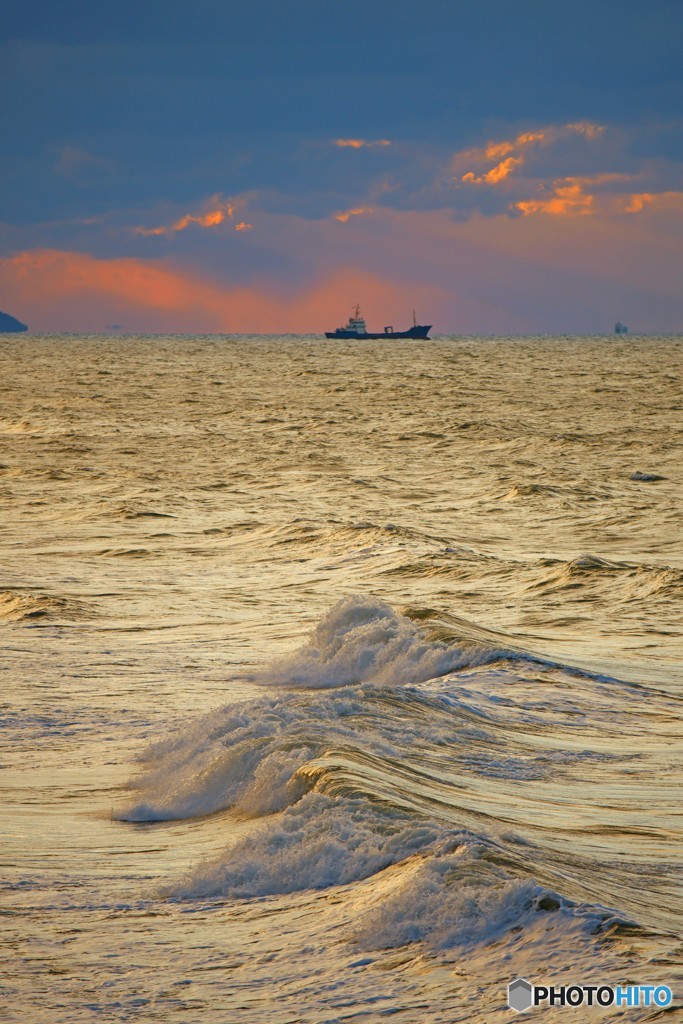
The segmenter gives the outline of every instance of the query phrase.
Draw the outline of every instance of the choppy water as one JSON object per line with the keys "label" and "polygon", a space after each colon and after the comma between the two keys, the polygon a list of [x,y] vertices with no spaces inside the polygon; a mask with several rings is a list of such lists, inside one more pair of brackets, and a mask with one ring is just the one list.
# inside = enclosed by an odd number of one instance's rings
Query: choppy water
{"label": "choppy water", "polygon": [[[680,992],[681,917],[680,828],[683,559],[683,350],[680,338],[448,340],[403,344],[331,342],[310,338],[21,337],[0,340],[0,493],[3,541],[0,610],[3,637],[2,998],[9,1021],[219,1021],[232,1024],[507,1021],[507,983],[520,974],[537,983],[664,983]],[[543,1010],[549,1020],[603,1019],[608,1010]],[[671,1012],[627,1010],[627,1019],[674,1019]]]}

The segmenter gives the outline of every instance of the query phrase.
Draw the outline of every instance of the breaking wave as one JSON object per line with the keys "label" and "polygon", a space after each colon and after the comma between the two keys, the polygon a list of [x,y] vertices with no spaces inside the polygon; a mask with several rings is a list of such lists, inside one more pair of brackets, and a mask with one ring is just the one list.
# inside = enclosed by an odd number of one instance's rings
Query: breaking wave
{"label": "breaking wave", "polygon": [[[338,603],[320,621],[303,647],[254,673],[251,680],[272,693],[246,705],[239,701],[211,711],[167,738],[151,745],[141,758],[145,769],[131,784],[142,796],[116,815],[128,821],[160,821],[202,816],[231,808],[240,815],[259,816],[281,810],[298,801],[309,789],[337,786],[337,771],[325,768],[323,755],[365,767],[370,756],[392,777],[392,759],[405,759],[416,744],[425,749],[451,746],[459,738],[483,740],[488,712],[465,702],[458,693],[458,673],[519,663],[551,670],[554,664],[502,644],[496,634],[452,617],[434,621],[431,610],[413,609],[403,616],[383,602],[353,596]],[[507,772],[538,773],[539,766],[520,765],[509,753],[507,759],[491,761],[486,770],[500,777]],[[456,751],[469,756],[467,745]],[[429,691],[442,680],[436,693]]]}
{"label": "breaking wave", "polygon": [[[340,602],[326,614],[300,649],[255,673],[264,695],[217,708],[150,746],[141,757],[141,773],[129,784],[130,798],[114,817],[135,824],[223,815],[228,847],[217,857],[207,859],[163,892],[174,898],[252,899],[354,884],[400,865],[413,865],[388,902],[367,918],[360,941],[371,946],[381,934],[384,945],[428,940],[445,949],[479,933],[490,935],[541,910],[586,906],[596,921],[609,913],[596,905],[596,896],[635,919],[654,921],[671,912],[646,904],[633,884],[634,871],[641,877],[643,891],[671,892],[666,870],[632,863],[616,868],[608,854],[596,859],[596,851],[618,834],[625,843],[660,841],[653,833],[639,835],[628,800],[613,807],[608,824],[601,809],[583,802],[584,789],[596,770],[618,773],[639,754],[596,747],[589,726],[582,742],[578,725],[624,704],[628,719],[655,712],[653,700],[663,701],[657,714],[666,714],[666,696],[635,690],[630,684],[568,669],[496,642],[496,635],[455,619],[439,622],[427,608],[402,615],[381,601],[352,597]],[[565,792],[581,806],[574,824],[568,824]],[[546,699],[525,699],[529,680],[546,691]]]}
{"label": "breaking wave", "polygon": [[459,645],[428,639],[422,629],[408,617],[400,614],[383,602],[356,597],[351,597],[338,603],[314,629],[308,642],[292,655],[279,659],[253,676],[253,682],[263,686],[281,686],[320,689],[370,682],[380,685],[402,685],[419,683],[459,669],[517,656],[516,652],[474,640],[461,640]]}

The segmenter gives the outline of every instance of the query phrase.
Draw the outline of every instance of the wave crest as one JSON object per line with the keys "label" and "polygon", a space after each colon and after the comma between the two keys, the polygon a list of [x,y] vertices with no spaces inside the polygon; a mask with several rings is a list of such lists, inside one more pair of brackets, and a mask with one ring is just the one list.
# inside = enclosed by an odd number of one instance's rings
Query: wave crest
{"label": "wave crest", "polygon": [[511,653],[474,642],[461,641],[458,646],[427,638],[419,626],[408,617],[400,614],[382,601],[354,596],[338,602],[314,629],[308,642],[292,654],[275,661],[252,677],[252,681],[263,686],[286,686],[315,689],[344,686],[370,682],[380,685],[403,685],[420,683],[466,666],[480,665],[506,656]]}
{"label": "wave crest", "polygon": [[388,807],[373,806],[364,798],[331,797],[318,793],[309,793],[294,807],[287,809],[276,821],[272,819],[257,833],[240,840],[216,859],[200,865],[179,884],[166,893],[177,898],[252,898],[348,884],[373,875],[387,867],[420,853],[444,838],[443,828],[436,823],[424,822]]}
{"label": "wave crest", "polygon": [[83,602],[70,598],[28,591],[16,590],[0,591],[0,620],[11,622],[20,622],[46,618],[51,619],[81,619],[90,613]]}

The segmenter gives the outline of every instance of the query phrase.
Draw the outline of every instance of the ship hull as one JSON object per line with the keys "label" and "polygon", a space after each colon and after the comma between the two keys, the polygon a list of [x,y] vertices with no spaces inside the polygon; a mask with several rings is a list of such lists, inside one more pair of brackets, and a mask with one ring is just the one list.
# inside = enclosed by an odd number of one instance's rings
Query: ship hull
{"label": "ship hull", "polygon": [[381,339],[399,339],[428,340],[428,335],[432,325],[416,325],[405,331],[386,331],[379,333],[359,333],[355,331],[347,330],[340,328],[332,332],[325,332],[325,338],[330,339],[378,340]]}

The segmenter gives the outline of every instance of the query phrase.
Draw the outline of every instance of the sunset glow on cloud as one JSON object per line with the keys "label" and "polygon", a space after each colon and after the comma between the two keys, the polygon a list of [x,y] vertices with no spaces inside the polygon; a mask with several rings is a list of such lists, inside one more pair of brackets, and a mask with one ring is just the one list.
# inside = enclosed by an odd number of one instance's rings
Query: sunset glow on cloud
{"label": "sunset glow on cloud", "polygon": [[543,141],[546,137],[546,131],[522,133],[513,140],[505,140],[497,142],[490,142],[482,148],[469,150],[456,154],[453,160],[455,166],[465,163],[481,164],[494,161],[495,165],[479,175],[470,170],[461,175],[461,181],[479,184],[496,184],[503,180],[517,167],[521,166],[525,159],[523,151],[532,144]]}
{"label": "sunset glow on cloud", "polygon": [[372,140],[368,140],[357,138],[340,138],[334,140],[333,144],[340,148],[349,148],[356,149],[367,148],[386,147],[391,145],[390,140],[384,139]]}
{"label": "sunset glow on cloud", "polygon": [[633,194],[624,200],[624,211],[628,213],[637,213],[642,211],[647,206],[652,204],[657,198],[653,193],[641,193]]}
{"label": "sunset glow on cloud", "polygon": [[477,184],[496,184],[508,177],[515,168],[523,165],[523,159],[520,157],[508,157],[483,175],[477,176],[472,172],[468,172],[462,176],[462,181]]}
{"label": "sunset glow on cloud", "polygon": [[[410,290],[411,308],[422,300],[437,328],[478,323],[489,330],[537,328],[535,301],[525,308],[523,265],[534,278],[549,274],[554,265],[584,275],[589,267],[586,226],[596,224],[589,246],[613,266],[627,224],[631,225],[626,248],[643,256],[642,278],[661,290],[662,260],[670,250],[669,235],[683,213],[683,192],[666,186],[665,167],[643,160],[623,169],[617,144],[605,127],[588,121],[530,129],[459,152],[440,165],[438,154],[413,154],[405,144],[391,177],[376,176],[339,186],[310,213],[299,198],[291,212],[287,193],[247,191],[228,201],[218,192],[166,224],[130,229],[125,211],[35,227],[36,236],[68,234],[71,225],[83,227],[82,251],[58,245],[28,245],[8,256],[0,266],[0,289],[35,327],[94,331],[113,321],[131,330],[231,332],[319,331],[342,317],[352,297],[358,297],[379,321],[391,316]],[[130,236],[175,238],[176,263],[151,259],[149,246],[135,255],[115,253],[116,239]],[[252,221],[237,218],[237,209],[258,213],[258,240],[252,238]],[[476,299],[482,274],[486,293],[497,288],[506,299]],[[345,209],[332,206],[340,192],[352,200]],[[423,173],[422,184],[406,186],[416,167]],[[264,263],[275,269],[266,281],[259,267]],[[277,280],[282,267],[289,269],[286,285]],[[85,248],[95,243],[102,247],[97,257]],[[239,258],[229,245],[239,235]],[[452,267],[458,267],[458,288],[453,287]],[[584,227],[578,235],[570,228],[573,222]],[[505,282],[516,281],[514,296]],[[140,220],[155,222],[141,210]]]}
{"label": "sunset glow on cloud", "polygon": [[[497,57],[482,5],[431,4],[420,11],[421,26],[432,17],[443,29],[424,35],[397,12],[389,46],[384,25],[370,46],[372,15],[356,1],[365,32],[330,34],[323,54],[303,44],[315,4],[296,29],[286,19],[264,49],[264,66],[252,61],[268,28],[248,5],[237,17],[255,21],[250,50],[236,45],[226,66],[222,48],[231,46],[236,19],[212,56],[202,47],[182,66],[175,57],[194,40],[195,18],[170,48],[163,34],[146,39],[159,61],[148,63],[129,23],[122,24],[122,59],[104,67],[93,41],[77,52],[68,47],[43,75],[42,33],[67,32],[55,13],[44,31],[14,1],[27,47],[44,95],[60,95],[43,115],[29,103],[27,64],[4,52],[15,98],[30,124],[6,165],[9,185],[0,191],[0,305],[35,329],[96,330],[109,322],[147,331],[317,330],[340,321],[357,298],[379,322],[397,320],[403,298],[411,293],[407,317],[424,297],[424,316],[441,330],[521,331],[592,326],[609,303],[631,324],[648,315],[674,327],[683,320],[679,231],[683,234],[683,123],[667,70],[680,48],[667,45],[656,90],[625,88],[627,60],[615,41],[622,32],[637,38],[632,19],[604,18],[605,46],[596,44],[595,27],[601,15],[591,6],[591,34],[567,24],[547,49],[560,55],[539,79],[538,20],[500,4],[506,44]],[[86,98],[91,86],[114,118],[105,131],[89,106],[74,108],[71,88],[77,80]],[[469,18],[480,19],[487,60],[462,28]],[[569,272],[578,294],[566,308],[561,273]],[[142,61],[133,76],[122,74],[126,58]],[[325,15],[352,24],[346,8]],[[402,37],[405,58],[397,61],[393,46]],[[615,276],[598,288],[606,262]],[[541,284],[549,301],[544,311],[537,300]],[[523,62],[505,62],[510,52],[525,53]],[[387,300],[373,308],[381,284]],[[667,297],[648,304],[651,289]],[[652,78],[638,64],[641,83]],[[656,91],[658,118],[650,116]],[[438,62],[428,54],[441,47]]]}
{"label": "sunset glow on cloud", "polygon": [[658,194],[648,192],[633,194],[625,198],[623,202],[623,208],[626,213],[639,213],[648,208],[655,208],[675,210],[683,210],[683,191],[665,191]]}
{"label": "sunset glow on cloud", "polygon": [[[314,284],[281,294],[274,288],[224,286],[160,261],[129,259],[97,259],[82,253],[36,250],[0,260],[0,290],[12,292],[17,306],[35,302],[35,295],[39,293],[43,319],[47,327],[57,318],[73,330],[102,330],[102,320],[119,322],[134,331],[157,329],[171,332],[250,333],[307,332],[324,330],[332,314],[343,316],[353,296],[361,296],[369,315],[380,318],[386,311],[406,307],[406,285],[350,268],[340,268]],[[415,285],[410,289],[411,301],[433,308],[437,289]]]}
{"label": "sunset glow on cloud", "polygon": [[518,135],[515,140],[511,141],[493,142],[488,143],[484,149],[479,151],[475,150],[471,151],[472,155],[474,159],[498,160],[512,153],[516,150],[518,151],[536,142],[542,141],[546,136],[546,131],[538,131],[536,132],[528,132]]}
{"label": "sunset glow on cloud", "polygon": [[[445,209],[397,210],[384,206],[358,207],[322,220],[260,211],[256,257],[261,263],[264,250],[277,268],[284,260],[292,269],[291,279],[282,286],[275,272],[267,278],[249,268],[252,239],[246,229],[240,247],[241,282],[231,279],[232,257],[217,260],[213,254],[202,261],[202,233],[194,234],[195,248],[183,252],[184,266],[167,258],[96,257],[84,252],[39,248],[25,250],[0,261],[0,295],[11,295],[16,313],[30,316],[32,329],[98,331],[107,323],[121,323],[125,331],[212,332],[320,332],[342,321],[353,301],[361,301],[370,323],[407,318],[416,307],[436,331],[543,331],[553,308],[562,310],[559,319],[590,330],[614,320],[600,309],[623,286],[628,286],[630,321],[664,325],[679,300],[679,277],[670,256],[683,229],[683,192],[633,193],[630,174],[607,173],[560,178],[490,215],[479,213],[455,221]],[[566,272],[584,296],[579,307],[566,296]],[[629,251],[629,278],[620,254]],[[657,322],[649,308],[655,293]],[[543,282],[544,305],[538,298],[539,282]]]}
{"label": "sunset glow on cloud", "polygon": [[[529,150],[541,146],[547,147],[572,135],[578,135],[588,140],[597,140],[604,132],[604,127],[590,122],[578,122],[559,126],[551,126],[518,134],[513,140],[492,141],[482,148],[467,150],[456,154],[453,159],[454,170],[459,168],[464,164],[482,165],[494,161],[494,166],[478,173],[468,170],[459,175],[459,180],[466,184],[487,185],[497,185],[509,178],[512,173],[527,164]],[[458,181],[458,176],[453,180]]]}
{"label": "sunset glow on cloud", "polygon": [[341,223],[346,223],[353,217],[371,214],[374,212],[372,207],[359,207],[335,214],[334,219]]}
{"label": "sunset glow on cloud", "polygon": [[[233,322],[220,295],[232,295],[233,309],[246,310],[244,295],[256,296],[253,325],[268,323],[260,307],[280,312],[289,331],[304,321],[277,296],[327,294],[321,286],[348,272],[389,283],[396,298],[433,282],[432,315],[443,330],[568,329],[589,326],[596,316],[633,323],[646,315],[673,330],[683,324],[681,225],[683,209],[682,19],[669,1],[661,9],[625,0],[616,18],[611,4],[576,0],[567,9],[538,3],[538,10],[486,0],[476,4],[397,4],[390,9],[353,0],[341,5],[303,3],[232,5],[206,0],[207,19],[187,5],[152,0],[92,6],[84,19],[81,0],[41,6],[39,0],[10,0],[0,50],[7,95],[12,95],[12,127],[0,193],[0,307],[33,327],[67,330],[117,323],[153,330],[222,329]],[[344,298],[336,293],[324,320],[335,324],[361,292]],[[572,303],[547,275],[557,265],[577,289]],[[594,286],[608,258],[615,268],[609,289]],[[666,291],[666,301],[646,302],[652,288]],[[543,311],[537,297],[541,282],[550,300]],[[377,318],[399,316],[378,308]]]}
{"label": "sunset glow on cloud", "polygon": [[582,183],[575,179],[567,179],[565,184],[556,184],[553,194],[547,198],[535,199],[517,202],[514,206],[525,215],[540,213],[557,216],[578,215],[589,214],[593,212],[594,196],[584,193]]}
{"label": "sunset glow on cloud", "polygon": [[618,173],[604,173],[595,176],[570,177],[553,182],[552,192],[541,197],[515,202],[512,207],[526,215],[541,213],[559,216],[570,216],[600,213],[605,217],[612,217],[622,212],[632,214],[641,212],[649,207],[677,207],[683,197],[683,192],[666,191],[659,193],[646,192],[640,193],[603,191],[601,186],[628,183],[633,180],[633,175]]}
{"label": "sunset glow on cloud", "polygon": [[210,228],[215,227],[234,217],[235,207],[230,203],[224,202],[216,205],[202,213],[185,215],[169,225],[164,225],[151,228],[139,227],[132,229],[135,234],[146,237],[153,236],[170,235],[183,231],[192,226],[197,226],[201,228]]}

